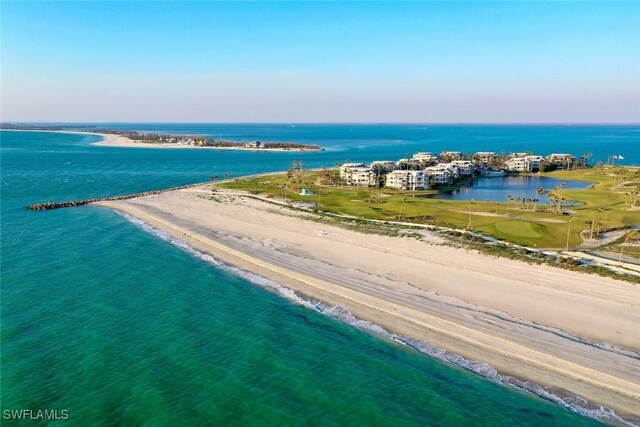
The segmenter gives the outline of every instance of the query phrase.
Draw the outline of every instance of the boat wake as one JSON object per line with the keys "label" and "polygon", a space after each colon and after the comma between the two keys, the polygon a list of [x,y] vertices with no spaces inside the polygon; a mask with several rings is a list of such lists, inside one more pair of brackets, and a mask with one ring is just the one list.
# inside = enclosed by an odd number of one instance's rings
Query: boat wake
{"label": "boat wake", "polygon": [[455,365],[469,371],[507,386],[516,388],[557,404],[578,414],[596,419],[613,425],[630,426],[640,426],[640,419],[630,419],[622,418],[611,409],[607,407],[591,403],[581,397],[569,394],[553,387],[544,387],[528,381],[523,381],[514,377],[498,373],[494,367],[486,363],[470,360],[428,342],[411,337],[391,333],[380,326],[372,322],[356,318],[344,307],[330,305],[320,301],[302,298],[294,291],[264,277],[231,266],[221,262],[210,255],[201,252],[191,247],[188,243],[123,212],[116,211],[129,221],[149,233],[178,247],[197,258],[240,277],[254,284],[262,287],[292,302],[331,317],[363,331],[391,340],[414,349],[419,352],[447,363]]}

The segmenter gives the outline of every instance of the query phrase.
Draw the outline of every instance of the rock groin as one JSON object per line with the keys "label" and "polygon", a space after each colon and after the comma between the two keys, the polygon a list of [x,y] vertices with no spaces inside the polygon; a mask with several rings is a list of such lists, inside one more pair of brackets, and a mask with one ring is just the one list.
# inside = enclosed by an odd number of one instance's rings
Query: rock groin
{"label": "rock groin", "polygon": [[76,200],[57,202],[47,202],[30,205],[28,207],[29,210],[48,210],[69,207],[75,207],[103,201],[113,201],[129,199],[162,193],[168,191],[178,190],[188,188],[205,185],[204,183],[198,183],[192,184],[158,190],[153,190],[142,192],[125,195]]}

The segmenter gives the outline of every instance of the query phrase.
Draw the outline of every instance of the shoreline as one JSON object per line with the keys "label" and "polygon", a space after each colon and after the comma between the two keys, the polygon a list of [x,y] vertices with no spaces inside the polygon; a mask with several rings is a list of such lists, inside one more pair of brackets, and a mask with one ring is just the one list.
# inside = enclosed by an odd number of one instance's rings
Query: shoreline
{"label": "shoreline", "polygon": [[[391,333],[423,340],[471,360],[478,360],[496,368],[499,373],[558,388],[614,409],[621,414],[639,415],[634,406],[640,396],[640,368],[637,332],[632,328],[640,318],[637,312],[638,288],[623,282],[505,260],[499,260],[465,250],[428,244],[404,238],[369,235],[309,221],[289,212],[230,191],[218,191],[214,196],[226,200],[215,202],[206,198],[212,193],[203,186],[124,201],[102,202],[95,204],[125,213],[186,242],[190,246],[229,265],[264,277],[309,298],[344,307],[357,318],[374,322]],[[366,258],[390,257],[388,271],[373,271]],[[531,310],[529,301],[536,297],[553,305],[542,310]],[[598,325],[584,324],[584,318],[602,314]],[[426,266],[434,284],[414,270]],[[365,251],[363,260],[354,260],[349,250]],[[562,315],[553,312],[573,303],[572,308]],[[462,283],[466,279],[468,283],[482,282],[470,289]],[[468,271],[459,271],[458,260]],[[199,231],[210,226],[210,234]],[[326,237],[333,248],[326,249]],[[225,225],[215,226],[224,219]],[[507,271],[493,270],[502,267]]]}
{"label": "shoreline", "polygon": [[136,226],[146,232],[162,239],[183,250],[192,256],[231,273],[284,299],[331,318],[379,338],[404,345],[424,355],[438,360],[443,363],[461,368],[504,386],[512,386],[524,393],[531,394],[567,409],[580,415],[617,425],[627,425],[636,421],[622,418],[608,408],[591,404],[563,390],[550,387],[543,388],[537,384],[498,373],[492,365],[467,359],[431,343],[411,337],[399,335],[386,330],[376,323],[356,317],[344,307],[328,305],[324,302],[312,299],[264,277],[225,263],[207,253],[200,252],[181,239],[173,237],[168,233],[122,211],[114,210]]}
{"label": "shoreline", "polygon": [[237,151],[260,152],[319,152],[323,149],[283,148],[262,148],[236,147],[195,146],[175,143],[149,143],[137,142],[123,136],[115,134],[95,132],[66,130],[40,130],[18,129],[0,129],[1,131],[22,132],[36,132],[53,133],[74,134],[99,136],[104,139],[90,144],[94,146],[125,148],[149,148],[172,149],[201,149],[224,150]]}

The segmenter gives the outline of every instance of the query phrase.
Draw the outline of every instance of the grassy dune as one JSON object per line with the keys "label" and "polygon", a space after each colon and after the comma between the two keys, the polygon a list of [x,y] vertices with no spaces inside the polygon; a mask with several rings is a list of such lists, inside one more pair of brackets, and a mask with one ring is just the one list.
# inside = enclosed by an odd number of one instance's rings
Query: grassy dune
{"label": "grassy dune", "polygon": [[[536,211],[516,207],[512,204],[478,201],[474,203],[433,199],[424,196],[438,192],[433,190],[409,192],[386,189],[373,189],[332,186],[320,186],[315,184],[320,172],[305,172],[301,182],[291,182],[284,173],[245,179],[219,184],[221,188],[241,189],[271,197],[287,197],[291,200],[313,202],[317,204],[319,210],[328,211],[381,220],[398,220],[463,228],[469,227],[474,230],[506,241],[539,248],[563,248],[566,244],[570,215],[547,212],[546,198],[542,196]],[[640,224],[640,211],[631,211],[627,202],[629,190],[613,189],[614,177],[609,175],[612,171],[594,169],[554,172],[546,175],[568,180],[585,180],[595,183],[591,188],[575,190],[558,190],[560,194],[568,200],[582,202],[580,206],[569,208],[574,211],[569,238],[569,246],[576,246],[583,242],[578,233],[587,227],[584,221],[593,220],[594,214],[601,227],[608,227]],[[315,193],[310,196],[301,196],[297,193],[303,187]]]}

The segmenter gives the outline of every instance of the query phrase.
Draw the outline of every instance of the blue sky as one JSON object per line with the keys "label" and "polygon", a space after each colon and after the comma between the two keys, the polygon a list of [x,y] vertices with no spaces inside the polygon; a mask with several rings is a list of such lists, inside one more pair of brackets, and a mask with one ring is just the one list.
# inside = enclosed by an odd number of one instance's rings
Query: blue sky
{"label": "blue sky", "polygon": [[359,2],[219,2],[1,2],[2,121],[154,121],[215,122],[640,122],[640,2],[413,2],[409,3]]}

